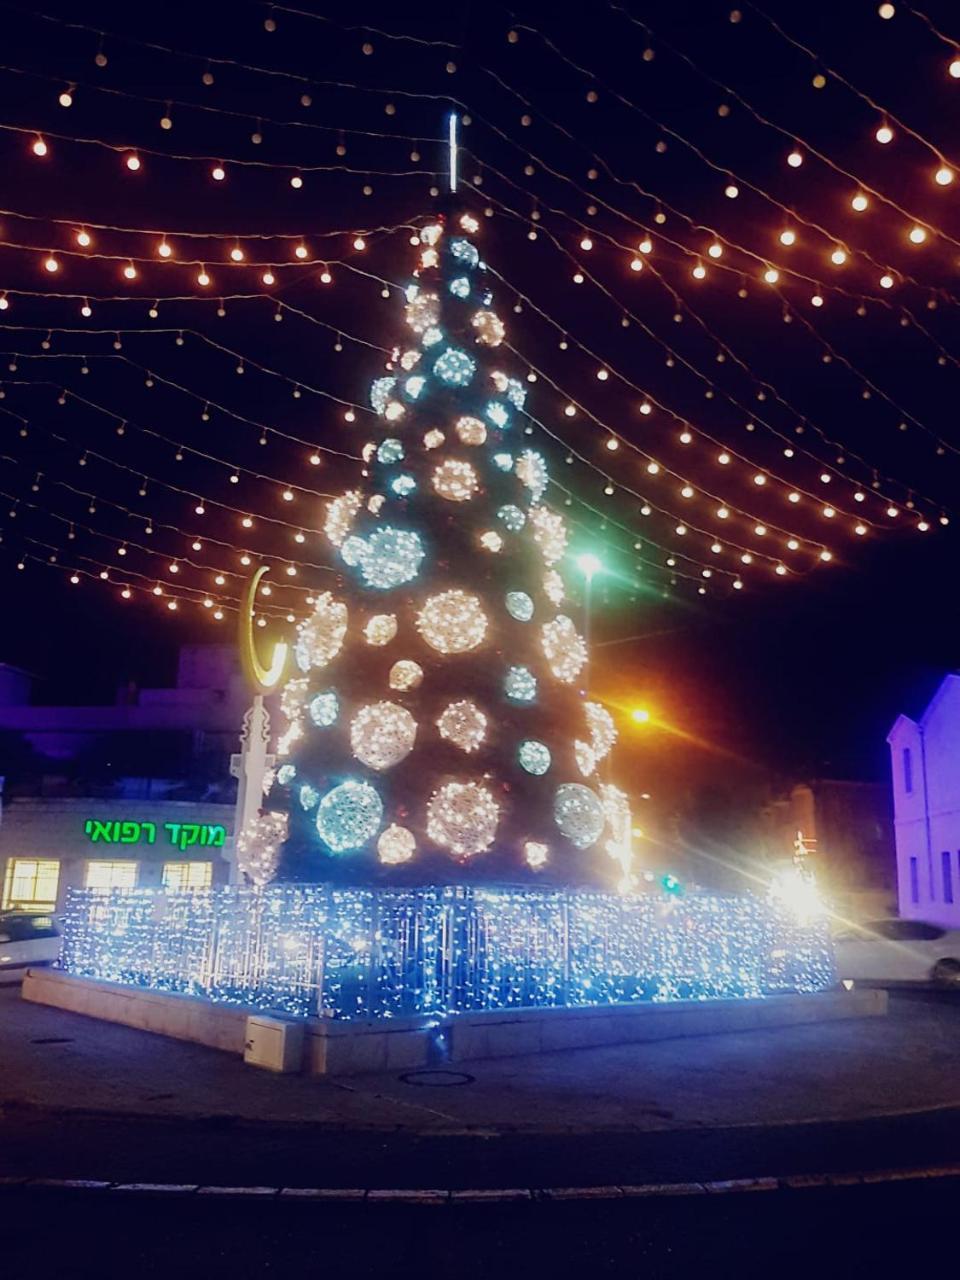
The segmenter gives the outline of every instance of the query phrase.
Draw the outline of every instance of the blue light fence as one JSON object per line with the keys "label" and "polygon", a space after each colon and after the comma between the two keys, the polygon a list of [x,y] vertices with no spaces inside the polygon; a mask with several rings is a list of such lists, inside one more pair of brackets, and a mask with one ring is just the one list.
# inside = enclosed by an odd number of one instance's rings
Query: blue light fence
{"label": "blue light fence", "polygon": [[73,974],[295,1015],[377,1018],[528,1006],[584,1005],[761,996],[778,992],[823,990],[836,982],[827,922],[800,923],[786,910],[757,897],[613,895],[594,892],[450,887],[384,890],[285,885],[258,890],[232,887],[174,894],[154,890],[70,891],[65,916],[62,968]]}

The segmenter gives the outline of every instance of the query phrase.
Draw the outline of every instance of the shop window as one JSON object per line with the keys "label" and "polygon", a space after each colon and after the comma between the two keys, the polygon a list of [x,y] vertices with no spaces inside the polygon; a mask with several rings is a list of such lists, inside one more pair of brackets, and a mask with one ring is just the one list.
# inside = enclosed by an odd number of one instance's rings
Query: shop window
{"label": "shop window", "polygon": [[133,861],[123,861],[91,860],[86,865],[85,887],[101,891],[116,889],[127,889],[136,887],[138,862]]}
{"label": "shop window", "polygon": [[60,870],[60,861],[52,859],[37,859],[13,858],[8,861],[4,878],[2,901],[2,909],[53,911],[56,905]]}
{"label": "shop window", "polygon": [[181,862],[168,862],[163,865],[162,874],[163,888],[172,892],[209,889],[212,883],[212,863],[207,861],[185,861]]}

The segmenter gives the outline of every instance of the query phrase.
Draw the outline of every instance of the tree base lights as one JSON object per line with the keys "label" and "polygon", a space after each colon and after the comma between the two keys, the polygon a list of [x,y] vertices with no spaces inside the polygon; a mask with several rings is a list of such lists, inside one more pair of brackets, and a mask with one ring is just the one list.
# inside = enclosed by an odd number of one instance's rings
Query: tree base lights
{"label": "tree base lights", "polygon": [[[782,992],[814,992],[831,987],[836,981],[827,919],[806,919],[782,904],[755,897],[616,895],[596,892],[442,886],[381,890],[310,885],[276,885],[260,890],[233,887],[169,894],[153,890],[70,890],[64,917],[63,968],[70,974],[300,1016],[375,1018],[488,1009],[747,998]],[[412,835],[394,826],[380,836],[384,860],[403,860],[414,852]],[[542,850],[532,841],[526,856],[536,861]]]}

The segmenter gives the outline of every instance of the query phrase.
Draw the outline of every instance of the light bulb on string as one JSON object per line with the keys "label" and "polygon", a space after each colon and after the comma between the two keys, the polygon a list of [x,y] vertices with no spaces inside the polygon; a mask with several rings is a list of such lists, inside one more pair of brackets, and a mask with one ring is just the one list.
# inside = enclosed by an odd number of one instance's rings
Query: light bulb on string
{"label": "light bulb on string", "polygon": [[788,247],[793,245],[796,241],[796,232],[789,228],[782,231],[779,236],[780,243]]}
{"label": "light bulb on string", "polygon": [[243,250],[238,242],[230,251],[230,256],[231,260],[238,263],[244,261],[245,256]]}
{"label": "light bulb on string", "polygon": [[158,243],[157,252],[159,257],[166,259],[171,258],[173,250],[165,238]]}
{"label": "light bulb on string", "polygon": [[909,240],[914,244],[921,244],[925,242],[927,238],[927,232],[925,228],[919,225],[914,225],[909,232]]}
{"label": "light bulb on string", "polygon": [[139,157],[134,151],[126,155],[125,160],[125,164],[129,171],[136,172],[141,168],[141,162]]}
{"label": "light bulb on string", "polygon": [[132,261],[129,261],[127,265],[123,269],[123,276],[129,280],[137,279],[137,271]]}
{"label": "light bulb on string", "polygon": [[836,265],[843,265],[847,260],[848,255],[844,249],[838,246],[831,254],[831,261]]}
{"label": "light bulb on string", "polygon": [[875,135],[876,141],[884,145],[890,143],[893,139],[894,135],[893,131],[886,122],[876,129]]}
{"label": "light bulb on string", "polygon": [[948,72],[951,77],[956,79],[960,79],[960,56],[956,56],[950,63],[948,67]]}
{"label": "light bulb on string", "polygon": [[869,200],[866,194],[862,192],[856,192],[850,201],[851,208],[857,212],[862,212],[868,208]]}
{"label": "light bulb on string", "polygon": [[275,277],[272,271],[268,269],[262,274],[261,280],[263,284],[269,286],[275,284]]}
{"label": "light bulb on string", "polygon": [[303,184],[303,180],[302,176],[298,174],[293,174],[289,180],[289,184],[293,189],[298,190],[302,188]]}
{"label": "light bulb on string", "polygon": [[204,266],[201,266],[196,278],[199,285],[203,287],[209,286],[211,282],[211,279]]}
{"label": "light bulb on string", "polygon": [[950,185],[954,180],[954,173],[947,165],[943,165],[937,169],[934,177],[937,184],[943,186]]}
{"label": "light bulb on string", "polygon": [[56,259],[51,252],[44,260],[44,266],[47,272],[54,273],[59,270],[59,261]]}
{"label": "light bulb on string", "polygon": [[217,163],[211,170],[211,176],[213,180],[219,182],[225,180],[226,172],[222,164]]}
{"label": "light bulb on string", "polygon": [[48,153],[48,148],[47,144],[41,135],[38,135],[32,145],[32,151],[35,156],[40,157],[45,157]]}
{"label": "light bulb on string", "polygon": [[719,242],[714,241],[709,246],[707,250],[708,256],[714,259],[718,259],[722,256],[723,248]]}
{"label": "light bulb on string", "polygon": [[803,163],[803,155],[799,150],[795,149],[787,155],[787,163],[790,167],[799,168]]}
{"label": "light bulb on string", "polygon": [[73,104],[73,93],[75,89],[75,85],[68,85],[58,96],[59,105],[64,108],[70,108]]}

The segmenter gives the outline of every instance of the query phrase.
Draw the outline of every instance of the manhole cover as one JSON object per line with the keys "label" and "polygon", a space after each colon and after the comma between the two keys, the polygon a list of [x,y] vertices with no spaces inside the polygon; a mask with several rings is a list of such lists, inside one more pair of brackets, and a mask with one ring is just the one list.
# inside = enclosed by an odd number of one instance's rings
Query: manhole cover
{"label": "manhole cover", "polygon": [[41,1045],[55,1045],[73,1043],[73,1038],[51,1037],[44,1038],[34,1038],[29,1043]]}
{"label": "manhole cover", "polygon": [[475,1077],[467,1073],[440,1069],[427,1069],[400,1074],[399,1079],[405,1083],[417,1086],[428,1086],[453,1087],[471,1084],[475,1082]]}

